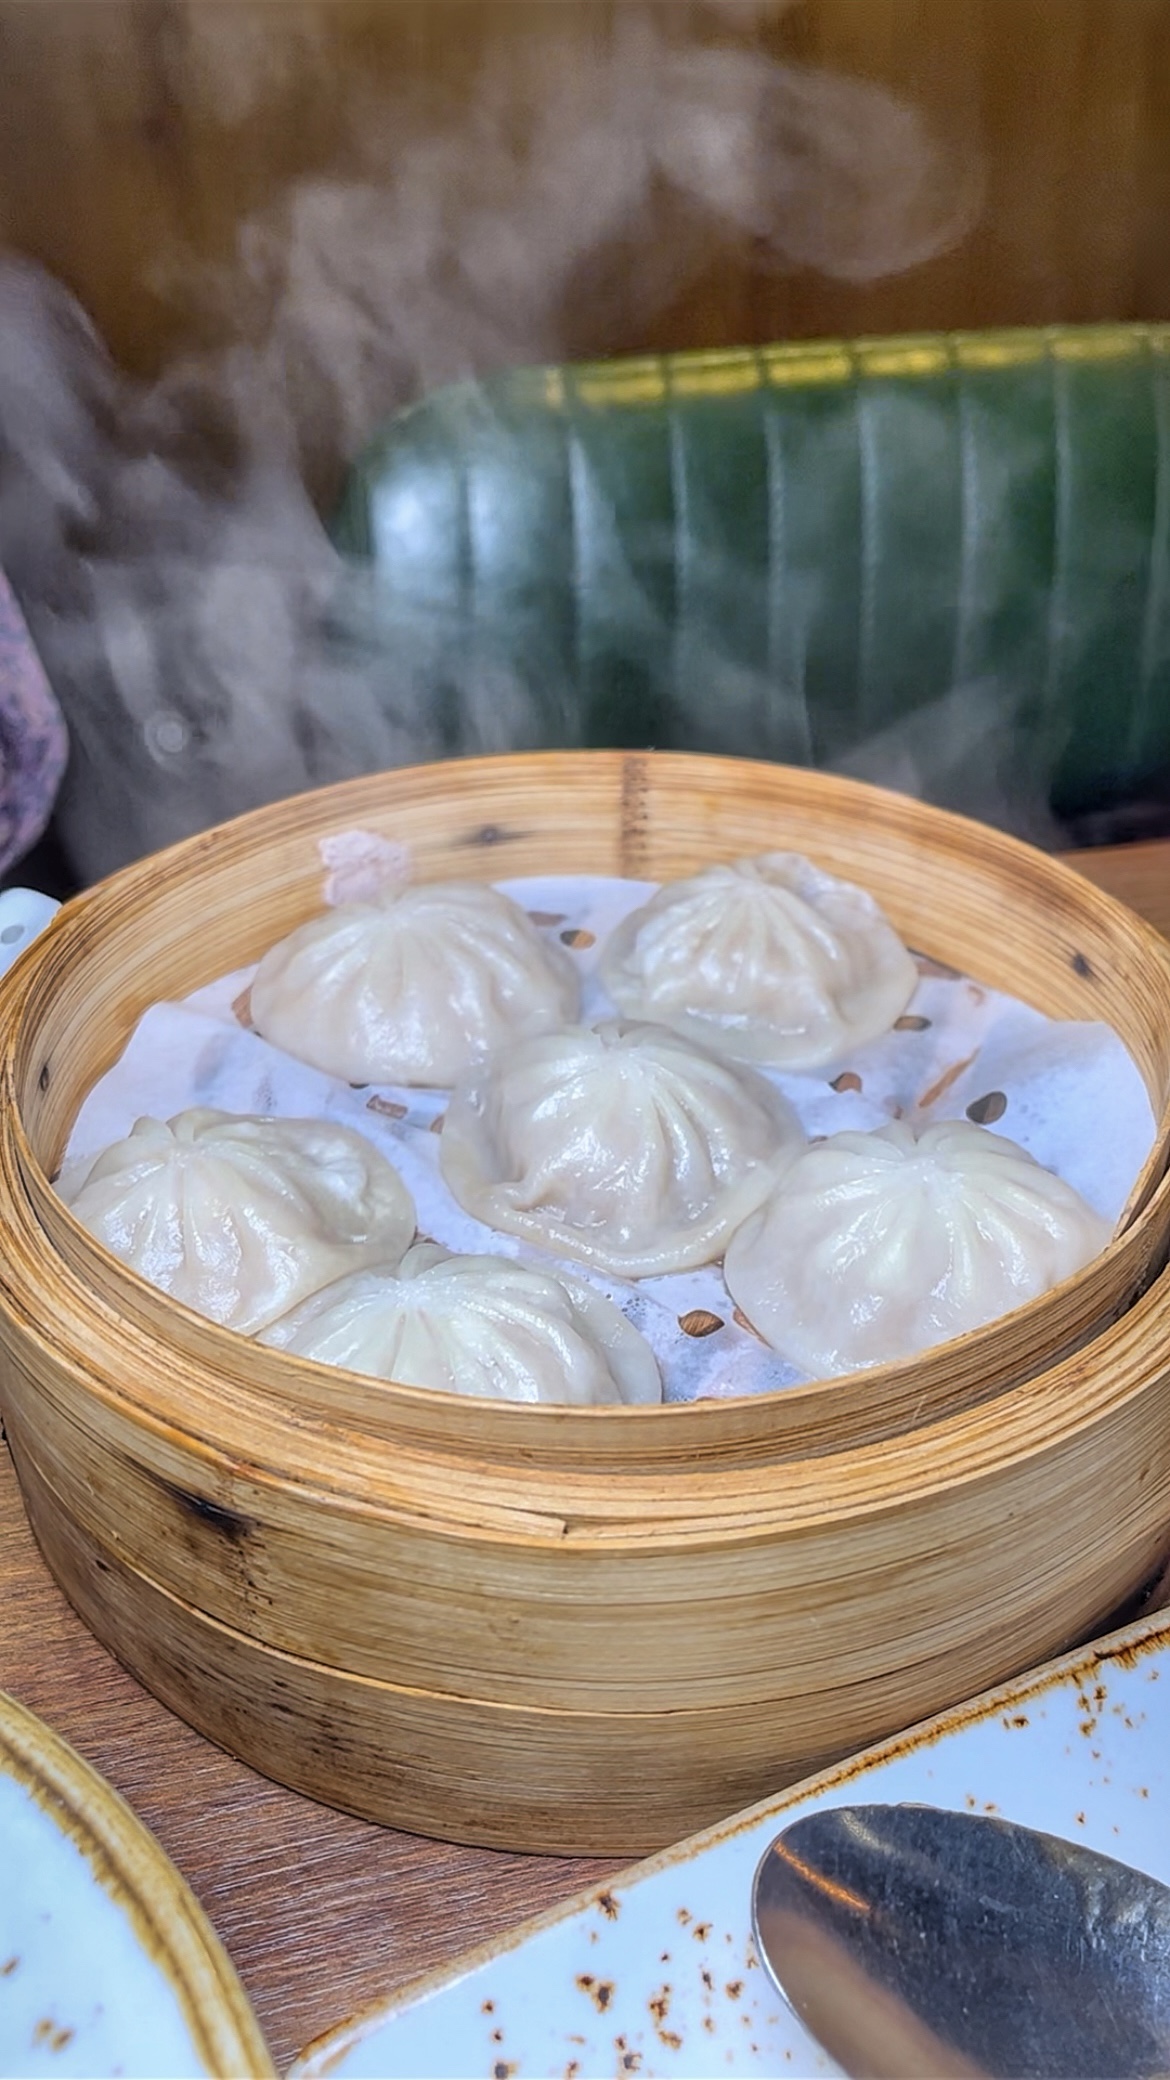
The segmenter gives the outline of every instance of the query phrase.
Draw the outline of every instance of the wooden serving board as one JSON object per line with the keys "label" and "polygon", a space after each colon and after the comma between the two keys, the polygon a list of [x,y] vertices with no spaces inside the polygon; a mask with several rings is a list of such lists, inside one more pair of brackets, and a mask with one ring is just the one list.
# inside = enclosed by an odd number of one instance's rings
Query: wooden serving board
{"label": "wooden serving board", "polygon": [[28,1527],[7,1449],[0,1454],[0,1685],[38,1713],[109,1779],[153,1832],[202,1903],[240,1973],[279,2068],[316,2035],[394,1985],[527,1918],[618,1867],[619,1863],[524,1856],[466,1849],[399,1834],[339,1814],[270,1783],[214,1747],[160,1705],[89,1635],[49,1576]]}
{"label": "wooden serving board", "polygon": [[[45,1718],[114,1784],[155,1834],[206,1909],[240,1974],[280,2068],[311,2039],[406,1978],[437,1966],[618,1869],[619,1861],[534,1857],[455,1847],[375,1827],[328,1810],[268,1782],[212,1746],[165,1710],[92,1639],[49,1577],[28,1528],[7,1450],[0,1455],[0,1684]],[[1170,840],[1077,854],[1074,865],[1170,935]]]}

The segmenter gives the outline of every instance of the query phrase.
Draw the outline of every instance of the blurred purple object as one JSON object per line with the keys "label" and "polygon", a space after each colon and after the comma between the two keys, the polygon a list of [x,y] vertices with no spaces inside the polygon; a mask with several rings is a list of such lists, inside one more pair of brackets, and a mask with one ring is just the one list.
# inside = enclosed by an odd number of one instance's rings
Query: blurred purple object
{"label": "blurred purple object", "polygon": [[0,873],[24,855],[42,834],[49,818],[68,757],[68,739],[65,725],[12,590],[0,570]]}

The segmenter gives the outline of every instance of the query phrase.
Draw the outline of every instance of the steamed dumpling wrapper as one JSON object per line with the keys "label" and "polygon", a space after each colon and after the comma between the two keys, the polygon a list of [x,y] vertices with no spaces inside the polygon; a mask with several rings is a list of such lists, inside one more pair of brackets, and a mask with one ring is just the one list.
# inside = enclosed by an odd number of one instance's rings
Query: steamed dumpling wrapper
{"label": "steamed dumpling wrapper", "polygon": [[868,1132],[842,1132],[807,1147],[770,1199],[740,1230],[725,1253],[724,1276],[733,1300],[769,1345],[811,1377],[826,1377],[903,1358],[977,1328],[1056,1286],[1097,1256],[1112,1238],[1112,1226],[1016,1143],[965,1121],[942,1121],[917,1134],[903,1121]]}
{"label": "steamed dumpling wrapper", "polygon": [[385,1270],[356,1272],[319,1293],[265,1332],[263,1342],[297,1354],[401,1384],[452,1391],[483,1398],[583,1406],[659,1402],[662,1391],[657,1362],[644,1338],[606,1297],[562,1272],[494,1256],[448,1254],[432,1243],[410,1249],[396,1274]]}
{"label": "steamed dumpling wrapper", "polygon": [[342,904],[300,927],[264,955],[251,987],[251,1017],[257,1033],[296,1058],[348,1083],[448,1087],[491,1052],[511,1042],[558,1027],[577,1014],[580,993],[576,972],[565,950],[545,940],[520,906],[484,883],[450,883],[388,888],[372,901]]}
{"label": "steamed dumpling wrapper", "polygon": [[905,1009],[918,982],[917,966],[869,892],[825,873],[800,854],[775,853],[711,867],[690,878],[666,885],[621,923],[604,949],[599,972],[608,992],[623,1014],[664,1024],[732,1057],[794,1071],[819,1068],[888,1030]]}
{"label": "steamed dumpling wrapper", "polygon": [[61,1178],[60,1195],[86,1229],[141,1276],[192,1309],[230,1328],[253,1333],[344,1272],[370,1263],[397,1263],[413,1238],[416,1224],[413,1200],[392,1166],[361,1135],[347,1128],[318,1121],[241,1116],[194,1107],[166,1122],[142,1117],[127,1137],[103,1151],[91,1164]]}
{"label": "steamed dumpling wrapper", "polygon": [[446,1113],[439,1146],[442,1175],[458,1203],[480,1220],[542,1247],[630,1278],[692,1268],[716,1260],[733,1231],[761,1204],[805,1140],[793,1108],[766,1080],[657,1025],[609,1020],[533,1039],[496,1057],[457,1089]]}

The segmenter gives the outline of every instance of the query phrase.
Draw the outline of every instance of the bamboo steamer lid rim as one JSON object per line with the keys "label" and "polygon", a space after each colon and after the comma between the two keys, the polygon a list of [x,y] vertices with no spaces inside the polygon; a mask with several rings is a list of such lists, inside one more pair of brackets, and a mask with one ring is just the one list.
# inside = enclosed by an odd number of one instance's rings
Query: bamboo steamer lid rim
{"label": "bamboo steamer lid rim", "polygon": [[[638,805],[657,779],[685,788],[705,813],[713,797],[787,785],[810,815],[846,804],[851,826],[890,823],[928,836],[935,851],[993,860],[1047,900],[1059,916],[1091,916],[1099,934],[1113,935],[1132,972],[1137,964],[1170,1008],[1170,951],[1151,927],[1060,863],[997,831],[862,783],[742,761],[677,754],[549,753],[468,761],[363,778],[250,813],[123,871],[66,906],[0,987],[0,1025],[7,1120],[13,1148],[10,1189],[27,1188],[42,1243],[67,1237],[71,1262],[95,1267],[90,1303],[99,1290],[117,1301],[126,1326],[136,1314],[158,1323],[159,1311],[222,1378],[239,1375],[245,1352],[273,1395],[293,1391],[309,1416],[338,1412],[348,1420],[378,1408],[390,1424],[416,1416],[429,1428],[437,1402],[467,1412],[471,1404],[456,1394],[371,1381],[280,1353],[279,1382],[264,1370],[275,1355],[166,1300],[100,1247],[55,1197],[25,1129],[22,1105],[35,1078],[39,1032],[56,988],[76,962],[115,929],[133,929],[139,913],[149,913],[157,888],[181,882],[228,849],[255,851],[300,825],[312,831],[361,825],[384,809],[387,791],[405,801],[441,796],[473,804],[518,786],[545,800],[601,775],[621,802],[620,867],[645,879],[652,848]],[[805,1411],[859,1397],[878,1404],[923,1367],[921,1358],[763,1395],[653,1407],[567,1410],[556,1405],[490,1404],[491,1419],[502,1455],[536,1438],[674,1434],[701,1456],[707,1435],[739,1427],[746,1436],[768,1430],[768,1414],[783,1403],[782,1422],[800,1427]],[[1170,1069],[1164,1078],[1156,1144],[1109,1247],[1097,1263],[1106,1268],[1124,1250],[1135,1222],[1166,1210],[1170,1184],[1163,1176],[1170,1123]],[[1008,1337],[1025,1329],[1037,1310],[1057,1310],[1084,1273],[1012,1314],[923,1355],[961,1374]],[[479,854],[467,864],[483,878],[501,878],[507,828],[483,826]]]}
{"label": "bamboo steamer lid rim", "polygon": [[[1153,1391],[1170,1392],[1170,1276],[1163,1276],[1096,1344],[999,1396],[991,1406],[965,1410],[895,1439],[800,1462],[759,1468],[705,1469],[688,1478],[579,1484],[577,1493],[542,1470],[513,1469],[486,1482],[445,1490],[445,1466],[385,1465],[384,1455],[363,1451],[361,1440],[269,1424],[266,1441],[301,1449],[270,1461],[246,1449],[255,1411],[202,1391],[206,1428],[175,1420],[192,1382],[176,1374],[173,1409],[147,1405],[123,1384],[139,1364],[158,1364],[159,1350],[102,1313],[60,1318],[62,1334],[56,1339],[26,1314],[21,1332],[56,1373],[64,1366],[96,1404],[128,1418],[190,1476],[194,1461],[214,1493],[225,1469],[235,1482],[329,1501],[354,1515],[394,1516],[458,1542],[581,1552],[652,1544],[656,1557],[712,1546],[772,1544],[778,1532],[799,1538],[876,1515],[895,1517],[905,1507],[979,1486],[1071,1448],[1087,1451],[1129,1403]],[[13,1314],[13,1291],[0,1286],[7,1312]],[[53,1297],[68,1300],[66,1280]]]}
{"label": "bamboo steamer lid rim", "polygon": [[[4,1276],[6,1311],[40,1359],[36,1372],[56,1383],[68,1372],[86,1410],[110,1410],[152,1437],[188,1481],[199,1467],[211,1497],[228,1481],[297,1492],[354,1512],[398,1515],[452,1538],[573,1547],[654,1542],[663,1550],[736,1539],[749,1546],[778,1532],[821,1531],[827,1521],[868,1516],[1001,1475],[1007,1468],[1077,1443],[1085,1449],[1126,1403],[1166,1378],[1168,1280],[1165,1276],[1095,1344],[980,1408],[972,1408],[878,1444],[772,1466],[705,1466],[695,1473],[655,1479],[550,1479],[549,1468],[480,1466],[453,1486],[448,1464],[397,1453],[389,1469],[382,1445],[328,1425],[306,1425],[268,1402],[225,1393],[141,1328],[95,1301],[63,1267],[31,1289],[21,1277],[21,1244],[36,1227],[30,1209]],[[168,1391],[142,1395],[141,1379],[163,1383]]]}

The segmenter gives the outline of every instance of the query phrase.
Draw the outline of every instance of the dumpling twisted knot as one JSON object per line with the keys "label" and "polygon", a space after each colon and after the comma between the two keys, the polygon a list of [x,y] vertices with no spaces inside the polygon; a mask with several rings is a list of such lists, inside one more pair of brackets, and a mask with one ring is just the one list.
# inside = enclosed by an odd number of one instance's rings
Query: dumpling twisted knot
{"label": "dumpling twisted knot", "polygon": [[610,1020],[543,1036],[500,1054],[456,1090],[445,1119],[439,1150],[443,1175],[459,1204],[482,1220],[550,1250],[633,1278],[691,1268],[717,1259],[731,1234],[763,1200],[804,1142],[803,1130],[787,1101],[764,1079],[657,1025]]}
{"label": "dumpling twisted knot", "polygon": [[338,1281],[269,1329],[261,1340],[285,1350],[404,1385],[444,1389],[481,1398],[584,1406],[658,1402],[662,1392],[657,1363],[647,1341],[603,1295],[565,1273],[500,1257],[450,1254],[433,1244],[418,1244],[408,1252],[398,1272],[364,1271]]}
{"label": "dumpling twisted knot", "polygon": [[909,1002],[918,981],[916,964],[868,891],[827,874],[801,854],[779,852],[711,867],[690,878],[668,884],[617,928],[604,951],[600,973],[610,995],[623,1014],[659,1022],[731,1057],[796,1071],[820,1067],[887,1031]]}
{"label": "dumpling twisted knot", "polygon": [[842,1132],[809,1146],[790,1169],[773,1196],[740,1230],[727,1251],[723,1273],[731,1296],[769,1345],[812,1377],[825,1377],[906,1357],[1012,1311],[1072,1275],[1106,1247],[1113,1229],[1075,1191],[1012,1141],[961,1119],[931,1123],[918,1133],[904,1121],[867,1132]]}
{"label": "dumpling twisted knot", "polygon": [[448,1087],[491,1052],[504,1045],[559,1026],[576,1015],[580,994],[575,968],[565,951],[542,937],[522,908],[489,886],[471,882],[389,888],[375,900],[341,905],[298,928],[263,956],[251,987],[251,1017],[260,1036],[327,1074],[352,1083]]}

